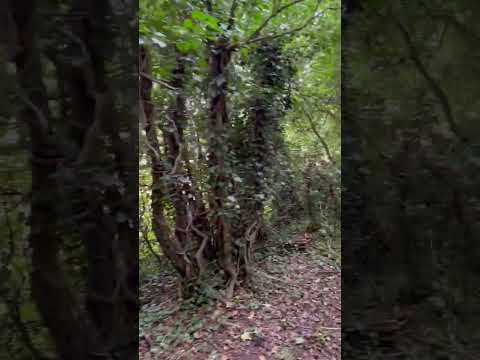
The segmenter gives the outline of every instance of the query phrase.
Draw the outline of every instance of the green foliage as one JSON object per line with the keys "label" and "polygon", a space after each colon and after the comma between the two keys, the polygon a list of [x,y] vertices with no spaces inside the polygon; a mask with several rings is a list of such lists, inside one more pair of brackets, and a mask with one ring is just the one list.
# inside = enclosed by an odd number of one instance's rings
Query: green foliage
{"label": "green foliage", "polygon": [[[175,80],[175,65],[180,58],[185,64],[182,88],[177,92],[158,84],[153,85],[153,99],[158,111],[156,120],[163,134],[158,135],[165,160],[168,150],[165,135],[173,131],[168,117],[179,94],[187,100],[187,120],[182,130],[186,151],[183,166],[187,166],[202,199],[208,207],[212,200],[212,183],[207,180],[217,177],[219,168],[208,163],[212,141],[217,136],[208,122],[212,83],[215,89],[227,87],[229,125],[220,144],[224,155],[226,173],[215,183],[227,194],[220,214],[232,222],[236,238],[235,244],[241,248],[245,229],[255,217],[255,209],[262,208],[262,220],[267,225],[281,226],[304,215],[304,170],[310,162],[324,159],[329,161],[325,151],[325,145],[336,164],[319,169],[317,183],[333,183],[337,192],[339,175],[340,143],[340,3],[335,0],[322,1],[306,0],[287,7],[287,1],[238,1],[232,17],[232,1],[211,1],[212,9],[203,1],[140,0],[140,41],[152,50],[152,77],[174,84]],[[141,237],[154,244],[155,253],[161,254],[152,231],[152,219],[150,214],[149,163],[147,159],[141,169],[141,181],[146,183],[140,195],[145,210],[141,217]],[[210,79],[209,64],[213,44],[221,42],[232,48],[231,60],[224,74]],[[335,226],[331,220],[334,216],[318,204],[329,201],[320,185],[314,194],[308,194],[316,205],[315,210],[321,222],[325,222],[331,237]],[[166,220],[170,228],[174,230],[176,217],[172,195],[167,192],[164,205]],[[155,271],[151,248],[142,243],[140,252],[145,271]],[[176,183],[177,178],[166,175],[164,179],[167,189]],[[172,164],[164,160],[167,174],[172,168]]]}

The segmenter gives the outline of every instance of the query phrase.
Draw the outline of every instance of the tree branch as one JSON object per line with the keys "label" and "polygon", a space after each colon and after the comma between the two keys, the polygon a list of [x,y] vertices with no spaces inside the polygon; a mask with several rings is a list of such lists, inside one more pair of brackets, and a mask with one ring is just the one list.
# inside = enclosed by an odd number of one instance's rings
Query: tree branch
{"label": "tree branch", "polygon": [[476,42],[480,42],[480,35],[475,33],[475,32],[470,30],[466,25],[461,22],[453,15],[447,12],[436,11],[430,8],[424,1],[420,1],[420,5],[426,10],[429,16],[433,19],[437,19],[442,20],[452,25],[460,32]]}
{"label": "tree branch", "polygon": [[335,8],[331,7],[326,9],[320,13],[317,14],[317,11],[320,4],[321,0],[317,1],[317,6],[314,13],[310,18],[305,21],[305,23],[298,27],[288,31],[281,33],[271,35],[267,35],[263,37],[252,39],[241,45],[245,45],[249,44],[268,40],[272,40],[277,38],[289,35],[300,31],[304,29],[305,28],[317,18],[320,17],[327,11]]}
{"label": "tree branch", "polygon": [[304,113],[308,120],[309,124],[310,127],[321,143],[329,160],[332,164],[336,164],[333,158],[329,149],[328,145],[325,140],[319,133],[316,128],[312,117],[310,113],[308,113],[302,106],[301,108],[303,113]]}
{"label": "tree branch", "polygon": [[178,154],[174,161],[173,166],[170,172],[169,171],[169,175],[174,175],[177,173],[177,169],[179,165],[181,160],[182,160],[183,150],[184,149],[183,144],[181,141],[178,128],[175,122],[170,116],[171,115],[167,115],[167,119],[170,121],[173,126],[173,130],[174,137],[178,147]]}
{"label": "tree branch", "polygon": [[[318,111],[328,115],[335,121],[339,120],[338,119],[338,117],[333,110],[331,110],[325,107],[320,106],[316,98],[313,105]],[[305,103],[308,103],[309,101],[307,99],[306,95],[299,93],[297,93],[298,96],[302,98]],[[311,95],[312,98],[315,95]],[[312,105],[312,104],[309,104],[309,106]]]}
{"label": "tree branch", "polygon": [[[148,236],[148,231],[149,229],[147,225],[143,225],[140,229],[141,229],[142,237],[145,244],[146,244],[147,248],[151,254],[155,257],[157,261],[159,266],[161,267],[163,262],[161,257],[155,250]],[[140,212],[140,218],[144,217],[146,211],[147,205],[145,200],[141,200],[140,203],[141,203]]]}
{"label": "tree branch", "polygon": [[[305,1],[303,0],[295,0],[282,6],[277,9],[273,8],[272,12],[256,30],[246,39],[245,44],[248,43],[253,39],[257,37],[273,18],[283,11],[299,3]],[[319,3],[321,1],[320,0],[317,2]]]}
{"label": "tree branch", "polygon": [[105,116],[104,112],[107,104],[107,94],[101,93],[97,93],[95,97],[95,103],[94,118],[92,123],[88,129],[85,136],[85,140],[82,149],[81,149],[76,161],[76,164],[79,165],[83,164],[94,158],[98,154],[95,152],[99,149],[96,148],[97,142],[103,130],[103,121],[105,120]]}
{"label": "tree branch", "polygon": [[[160,154],[150,142],[148,135],[147,117],[145,113],[144,105],[144,101],[141,100],[139,103],[140,109],[140,116],[143,127],[146,133],[146,139],[145,137],[147,147],[148,147],[157,161],[160,161]],[[155,124],[151,124],[151,126],[155,126]]]}
{"label": "tree branch", "polygon": [[461,132],[455,121],[450,103],[446,93],[428,71],[420,58],[420,56],[407,30],[401,22],[395,17],[390,10],[389,16],[393,19],[394,23],[399,30],[408,48],[411,59],[441,104],[442,108],[451,131],[462,141],[466,141],[467,140]]}
{"label": "tree branch", "polygon": [[175,87],[174,87],[164,80],[154,78],[148,74],[144,72],[140,72],[140,76],[145,78],[162,86],[170,90],[175,91],[180,90]]}
{"label": "tree branch", "polygon": [[45,115],[40,108],[33,103],[28,97],[28,96],[24,94],[20,91],[17,91],[17,97],[35,114],[36,120],[32,117],[21,117],[29,122],[30,127],[35,130],[37,134],[38,134],[43,138],[47,136],[49,129],[49,124],[47,119]]}

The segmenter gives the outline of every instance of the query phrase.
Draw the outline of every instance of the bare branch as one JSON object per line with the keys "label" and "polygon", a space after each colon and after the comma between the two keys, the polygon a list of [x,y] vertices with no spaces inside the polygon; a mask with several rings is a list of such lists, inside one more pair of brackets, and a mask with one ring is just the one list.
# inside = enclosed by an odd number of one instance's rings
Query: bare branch
{"label": "bare branch", "polygon": [[326,11],[334,9],[336,9],[332,7],[328,8],[323,11],[319,13],[317,13],[318,8],[320,3],[320,0],[319,0],[317,4],[317,8],[315,10],[314,14],[310,18],[305,21],[305,23],[298,27],[288,31],[281,33],[270,35],[266,35],[266,36],[253,39],[245,43],[245,45],[248,44],[264,41],[268,40],[272,40],[277,38],[289,35],[300,31],[304,29],[309,25],[317,18],[321,17]]}
{"label": "bare branch", "polygon": [[460,130],[454,119],[452,108],[446,93],[428,71],[426,67],[420,58],[420,56],[411,38],[409,33],[402,23],[395,17],[391,11],[389,14],[400,32],[408,48],[411,59],[439,101],[443,110],[450,129],[462,142],[467,140]]}
{"label": "bare branch", "polygon": [[76,35],[70,31],[62,29],[61,32],[66,35],[66,36],[80,47],[82,54],[82,58],[81,58],[78,66],[81,66],[82,68],[87,90],[90,95],[95,96],[95,78],[92,61],[92,56],[90,52],[86,43]]}
{"label": "bare branch", "polygon": [[424,1],[419,1],[420,5],[426,10],[429,16],[433,19],[443,20],[448,24],[452,24],[458,31],[465,35],[472,40],[476,42],[480,42],[480,35],[476,33],[470,29],[465,24],[461,22],[453,15],[449,12],[444,12],[431,9]]}
{"label": "bare branch", "polygon": [[87,132],[85,137],[85,141],[81,150],[78,156],[76,163],[78,165],[82,164],[88,161],[95,156],[96,152],[95,146],[102,130],[103,121],[105,117],[103,113],[105,109],[107,95],[103,93],[97,93],[95,97],[95,108],[94,119]]}
{"label": "bare branch", "polygon": [[271,13],[264,21],[249,37],[245,42],[245,44],[250,42],[251,40],[256,38],[261,32],[269,23],[272,19],[283,11],[299,3],[305,1],[303,0],[295,0],[282,6],[277,9],[274,8]]}
{"label": "bare branch", "polygon": [[[145,113],[144,104],[143,106],[144,101],[139,101],[141,121],[144,129],[147,132],[147,118]],[[147,133],[146,142],[147,146],[151,151],[153,155],[157,161],[160,161],[160,155],[158,151],[153,146],[150,142],[149,138]],[[154,124],[151,125],[154,126]]]}
{"label": "bare branch", "polygon": [[29,98],[20,91],[18,91],[17,96],[36,116],[36,120],[30,116],[26,118],[32,128],[35,129],[40,136],[45,137],[48,133],[48,129],[49,127],[48,122],[46,117],[40,108],[33,103]]}
{"label": "bare branch", "polygon": [[314,106],[315,107],[317,111],[321,112],[331,117],[333,119],[331,120],[337,121],[338,119],[338,117],[333,110],[331,110],[325,107],[322,107],[317,100],[316,98],[312,105],[304,94],[298,93],[297,94],[298,96],[302,98],[304,102]]}
{"label": "bare branch", "polygon": [[333,158],[329,149],[329,147],[325,140],[319,133],[316,128],[312,117],[310,113],[306,111],[303,107],[301,107],[302,111],[308,119],[309,125],[311,129],[317,137],[321,143],[329,160],[332,164],[336,164]]}
{"label": "bare branch", "polygon": [[140,72],[140,76],[145,78],[160,85],[161,85],[166,88],[173,91],[177,91],[180,90],[176,88],[169,84],[165,80],[153,78],[152,76],[146,73],[142,72]]}
{"label": "bare branch", "polygon": [[167,116],[168,120],[170,121],[173,126],[174,130],[174,137],[177,144],[179,148],[177,157],[174,161],[173,167],[169,173],[169,175],[175,175],[177,171],[177,169],[180,163],[183,153],[183,144],[181,141],[178,128],[174,120],[168,115]]}
{"label": "bare branch", "polygon": [[322,0],[317,0],[316,8],[313,15],[309,18],[301,25],[297,27],[286,32],[263,36],[258,37],[261,31],[265,28],[269,21],[279,13],[284,10],[291,6],[297,4],[303,0],[297,0],[299,1],[294,1],[279,8],[268,17],[263,24],[259,26],[255,32],[244,41],[239,42],[230,46],[231,50],[237,49],[244,46],[248,44],[269,40],[271,40],[298,32],[304,29],[316,19],[320,17],[329,10],[336,9],[336,7],[330,7],[319,13],[317,12]]}
{"label": "bare branch", "polygon": [[[147,248],[151,254],[155,257],[157,261],[159,266],[162,266],[163,262],[161,257],[155,250],[148,236],[148,228],[146,225],[142,226],[141,231],[144,243],[146,244]],[[146,206],[145,201],[142,201],[142,216],[145,211]]]}

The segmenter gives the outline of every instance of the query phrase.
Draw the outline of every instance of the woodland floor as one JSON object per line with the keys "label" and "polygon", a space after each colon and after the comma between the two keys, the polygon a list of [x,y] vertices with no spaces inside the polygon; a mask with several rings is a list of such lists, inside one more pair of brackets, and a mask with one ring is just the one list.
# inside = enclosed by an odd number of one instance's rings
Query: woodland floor
{"label": "woodland floor", "polygon": [[174,275],[164,274],[148,283],[142,291],[143,303],[140,326],[141,338],[139,351],[141,360],[153,359],[172,360],[252,360],[341,359],[341,286],[340,271],[329,258],[321,255],[316,247],[306,252],[286,251],[282,254],[269,254],[255,266],[257,270],[249,286],[239,287],[231,302],[215,300],[213,295],[206,294],[194,304],[186,303],[178,305],[175,280]]}

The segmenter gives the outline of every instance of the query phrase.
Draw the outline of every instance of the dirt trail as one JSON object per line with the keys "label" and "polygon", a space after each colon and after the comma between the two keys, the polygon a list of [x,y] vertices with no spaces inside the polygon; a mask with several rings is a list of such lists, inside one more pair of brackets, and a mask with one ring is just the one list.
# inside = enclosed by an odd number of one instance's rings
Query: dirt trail
{"label": "dirt trail", "polygon": [[341,325],[341,287],[340,272],[324,262],[321,257],[305,253],[297,253],[290,256],[273,256],[258,266],[251,287],[239,289],[231,303],[218,303],[190,309],[176,310],[175,287],[172,279],[162,279],[162,284],[148,286],[150,302],[143,310],[144,317],[140,350],[140,359],[185,360],[253,360],[340,359]]}

